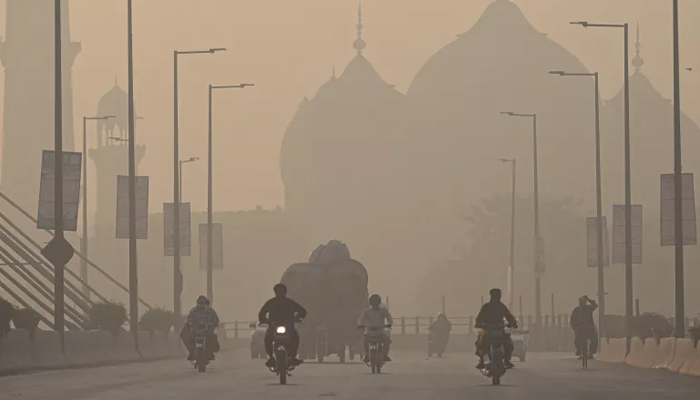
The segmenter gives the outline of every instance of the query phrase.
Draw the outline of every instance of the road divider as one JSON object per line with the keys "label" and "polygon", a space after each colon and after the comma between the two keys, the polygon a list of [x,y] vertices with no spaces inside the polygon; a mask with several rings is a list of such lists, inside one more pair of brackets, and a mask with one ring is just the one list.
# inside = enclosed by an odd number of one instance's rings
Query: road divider
{"label": "road divider", "polygon": [[663,369],[686,375],[700,377],[700,349],[694,341],[689,339],[663,338],[659,340],[648,338],[644,340],[637,338],[631,338],[630,351],[625,357],[625,339],[615,339],[603,340],[599,361],[611,363],[625,363],[633,367],[645,369]]}

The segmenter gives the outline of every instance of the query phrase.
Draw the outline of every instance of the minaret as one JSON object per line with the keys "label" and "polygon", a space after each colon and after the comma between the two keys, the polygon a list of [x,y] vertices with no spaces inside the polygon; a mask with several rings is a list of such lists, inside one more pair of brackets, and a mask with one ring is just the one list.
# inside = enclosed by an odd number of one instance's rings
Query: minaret
{"label": "minaret", "polygon": [[[89,149],[88,154],[94,163],[96,181],[91,186],[97,189],[96,196],[97,203],[95,217],[92,221],[94,226],[93,231],[99,243],[110,243],[115,239],[117,175],[128,175],[128,156],[127,135],[128,118],[127,111],[127,93],[119,85],[115,78],[114,86],[100,99],[95,115],[102,116],[110,115],[115,117],[108,120],[97,122],[97,136],[96,147]],[[136,166],[144,158],[146,150],[145,146],[136,144]]]}
{"label": "minaret", "polygon": [[358,55],[362,55],[363,50],[366,48],[366,44],[362,37],[363,24],[362,23],[362,7],[360,2],[358,9],[358,15],[357,34],[357,38],[353,45],[354,49],[356,49]]}
{"label": "minaret", "polygon": [[[41,156],[43,150],[54,149],[54,32],[54,2],[50,0],[6,0],[6,39],[0,43],[0,58],[5,71],[4,110],[2,149],[2,166],[0,182],[0,189],[32,214],[36,214],[38,202]],[[70,41],[69,1],[61,1],[63,47],[62,51],[63,69],[63,151],[74,151],[73,103],[71,74],[74,61],[81,48],[80,43]]]}
{"label": "minaret", "polygon": [[635,68],[635,72],[639,72],[641,68],[644,64],[644,61],[640,54],[641,49],[640,34],[639,23],[637,23],[636,31],[635,52],[635,56],[632,61],[632,64]]}

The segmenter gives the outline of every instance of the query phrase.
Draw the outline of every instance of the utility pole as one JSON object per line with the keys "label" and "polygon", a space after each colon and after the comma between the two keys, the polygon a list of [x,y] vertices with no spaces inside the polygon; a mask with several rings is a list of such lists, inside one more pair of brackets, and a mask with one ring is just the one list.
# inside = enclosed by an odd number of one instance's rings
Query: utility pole
{"label": "utility pole", "polygon": [[138,323],[139,319],[138,306],[138,281],[136,219],[136,174],[135,151],[135,123],[134,102],[133,57],[133,27],[132,0],[127,0],[128,14],[128,120],[128,145],[129,199],[129,279],[130,301],[130,329],[133,336],[136,352],[139,348],[138,335]]}

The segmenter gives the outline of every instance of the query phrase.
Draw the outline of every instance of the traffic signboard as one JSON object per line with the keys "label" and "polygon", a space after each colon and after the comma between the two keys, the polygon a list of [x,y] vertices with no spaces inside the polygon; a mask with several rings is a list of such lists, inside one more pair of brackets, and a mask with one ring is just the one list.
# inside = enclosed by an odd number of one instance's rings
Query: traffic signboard
{"label": "traffic signboard", "polygon": [[[78,212],[80,197],[82,154],[78,152],[63,152],[63,227],[64,231],[77,231]],[[37,222],[37,229],[55,230],[55,151],[49,150],[44,150],[42,156],[39,199]]]}
{"label": "traffic signboard", "polygon": [[[129,239],[129,176],[117,176],[117,195],[116,238]],[[145,176],[137,176],[135,181],[136,187],[136,239],[147,239],[148,229],[148,215],[149,177]]]}
{"label": "traffic signboard", "polygon": [[[675,179],[674,174],[661,174],[661,189],[660,193],[661,199],[661,246],[670,246],[675,245]],[[683,245],[697,245],[697,233],[694,196],[694,178],[692,173],[682,173],[682,207]]]}
{"label": "traffic signboard", "polygon": [[[613,264],[626,264],[625,205],[613,205]],[[642,264],[643,219],[643,210],[642,205],[632,205],[632,264]]]}
{"label": "traffic signboard", "polygon": [[[180,256],[191,256],[191,238],[190,203],[180,203]],[[173,203],[164,203],[164,256],[174,256],[175,252],[174,247],[174,210],[175,208]]]}

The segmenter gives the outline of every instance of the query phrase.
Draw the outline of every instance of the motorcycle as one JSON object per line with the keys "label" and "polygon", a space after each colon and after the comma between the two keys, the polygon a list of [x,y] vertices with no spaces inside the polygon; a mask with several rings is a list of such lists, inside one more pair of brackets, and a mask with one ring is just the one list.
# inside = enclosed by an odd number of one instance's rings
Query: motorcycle
{"label": "motorcycle", "polygon": [[485,356],[485,367],[481,371],[483,375],[492,378],[492,385],[500,385],[501,377],[505,374],[506,370],[504,361],[505,351],[505,342],[507,339],[504,327],[503,325],[497,326],[484,325],[480,326],[483,336],[482,340],[487,340],[489,347],[488,353]]}
{"label": "motorcycle", "polygon": [[384,366],[384,351],[382,339],[382,334],[384,333],[384,329],[391,328],[387,325],[384,327],[372,327],[358,326],[359,329],[368,329],[369,341],[369,362],[366,364],[370,367],[373,374],[380,374],[383,366]]}
{"label": "motorcycle", "polygon": [[194,368],[201,372],[206,372],[206,367],[210,361],[210,350],[207,346],[207,341],[208,325],[199,323],[194,327],[195,347],[195,358],[192,362]]}
{"label": "motorcycle", "polygon": [[295,366],[292,361],[288,349],[290,345],[290,339],[286,326],[277,326],[275,330],[273,342],[273,346],[275,359],[275,368],[270,368],[272,372],[275,372],[279,377],[280,384],[285,385],[288,377],[292,376],[290,372],[294,370]]}
{"label": "motorcycle", "polygon": [[432,357],[435,353],[438,357],[442,357],[446,349],[447,344],[448,340],[445,335],[438,335],[429,331],[428,344],[428,358]]}

